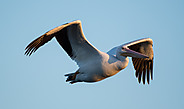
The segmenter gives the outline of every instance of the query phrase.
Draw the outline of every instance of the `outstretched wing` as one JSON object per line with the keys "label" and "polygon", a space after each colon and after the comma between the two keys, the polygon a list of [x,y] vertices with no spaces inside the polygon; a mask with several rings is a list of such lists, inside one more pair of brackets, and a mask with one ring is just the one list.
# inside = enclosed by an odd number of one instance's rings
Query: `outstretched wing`
{"label": "outstretched wing", "polygon": [[40,47],[49,41],[54,37],[55,37],[58,42],[61,46],[73,60],[75,60],[78,64],[79,65],[85,61],[87,61],[93,57],[99,55],[99,51],[88,42],[84,35],[82,30],[81,21],[79,20],[68,23],[67,23],[63,25],[57,27],[47,32],[43,35],[39,37],[30,43],[25,49],[26,50],[25,55],[29,55],[29,56],[33,53]]}
{"label": "outstretched wing", "polygon": [[154,57],[153,52],[153,50],[152,45],[153,47],[153,43],[152,39],[148,38],[144,38],[144,39],[137,40],[127,44],[127,47],[130,49],[140,53],[148,56],[150,58],[133,58],[132,56],[133,66],[134,64],[134,69],[136,70],[135,74],[138,79],[139,83],[141,82],[141,77],[144,85],[145,83],[146,77],[147,75],[147,81],[149,85],[150,76],[152,80],[153,78],[153,55]]}

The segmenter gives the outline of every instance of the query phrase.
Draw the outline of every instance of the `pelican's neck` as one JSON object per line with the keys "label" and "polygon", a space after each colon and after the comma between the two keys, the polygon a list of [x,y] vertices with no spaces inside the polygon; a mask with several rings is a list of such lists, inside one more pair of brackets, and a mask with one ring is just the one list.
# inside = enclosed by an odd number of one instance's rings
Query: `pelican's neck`
{"label": "pelican's neck", "polygon": [[129,58],[126,56],[122,56],[118,51],[116,54],[116,58],[120,60],[121,61],[127,60]]}
{"label": "pelican's neck", "polygon": [[117,65],[118,69],[121,70],[127,67],[127,66],[129,62],[129,61],[128,57],[123,56],[119,54],[116,54],[116,58],[119,60],[120,60],[118,64]]}

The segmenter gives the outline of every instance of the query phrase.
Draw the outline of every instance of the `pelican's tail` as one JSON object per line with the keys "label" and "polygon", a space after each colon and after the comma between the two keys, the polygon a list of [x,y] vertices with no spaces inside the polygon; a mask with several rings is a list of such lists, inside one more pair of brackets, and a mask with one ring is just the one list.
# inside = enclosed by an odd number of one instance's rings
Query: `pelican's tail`
{"label": "pelican's tail", "polygon": [[63,75],[67,77],[67,78],[66,82],[71,81],[73,80],[74,76],[75,73],[70,73],[65,75]]}
{"label": "pelican's tail", "polygon": [[76,76],[79,72],[78,71],[74,73],[70,73],[63,76],[67,76],[67,78],[66,82],[70,82],[72,84],[77,82],[79,82],[75,80]]}

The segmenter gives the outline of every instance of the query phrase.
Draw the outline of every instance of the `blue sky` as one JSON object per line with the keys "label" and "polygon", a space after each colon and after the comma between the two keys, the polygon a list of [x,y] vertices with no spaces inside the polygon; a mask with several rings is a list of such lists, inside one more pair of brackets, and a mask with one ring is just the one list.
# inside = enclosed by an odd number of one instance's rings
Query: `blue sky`
{"label": "blue sky", "polygon": [[[30,0],[32,1],[20,0],[13,1],[7,0],[0,3],[0,10],[1,14],[0,21],[1,38],[0,43],[1,55],[0,60],[0,108],[3,109],[73,109],[97,109],[102,108],[110,109],[114,108],[119,109],[172,109],[184,109],[184,88],[183,81],[184,74],[182,70],[183,64],[183,56],[184,52],[183,47],[184,34],[183,30],[184,26],[184,0],[112,0],[82,0],[52,0],[48,1],[42,0]],[[90,84],[86,83],[82,83],[71,85],[65,82],[64,74],[75,71],[78,67],[67,55],[63,49],[61,49],[55,39],[39,49],[36,53],[29,57],[24,56],[24,48],[34,39],[55,27],[70,21],[81,19],[86,38],[98,49],[105,52],[115,46],[144,37],[149,37],[153,39],[155,56],[154,61],[154,79],[150,85],[143,85],[138,83],[135,77],[134,71],[131,61],[128,67],[114,76],[99,82]]]}

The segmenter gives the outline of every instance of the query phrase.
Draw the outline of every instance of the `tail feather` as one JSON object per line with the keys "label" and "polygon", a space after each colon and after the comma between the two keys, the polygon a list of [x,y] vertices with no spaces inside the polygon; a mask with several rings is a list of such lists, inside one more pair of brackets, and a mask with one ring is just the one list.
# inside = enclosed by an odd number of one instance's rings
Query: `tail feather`
{"label": "tail feather", "polygon": [[76,73],[70,73],[68,74],[63,75],[66,76],[70,76]]}
{"label": "tail feather", "polygon": [[72,73],[64,75],[68,77],[67,78],[66,82],[74,80],[74,74],[76,73]]}
{"label": "tail feather", "polygon": [[67,78],[66,82],[70,82],[72,84],[77,82],[79,82],[75,80],[76,76],[79,72],[77,71],[78,72],[66,74],[65,76],[67,76]]}

